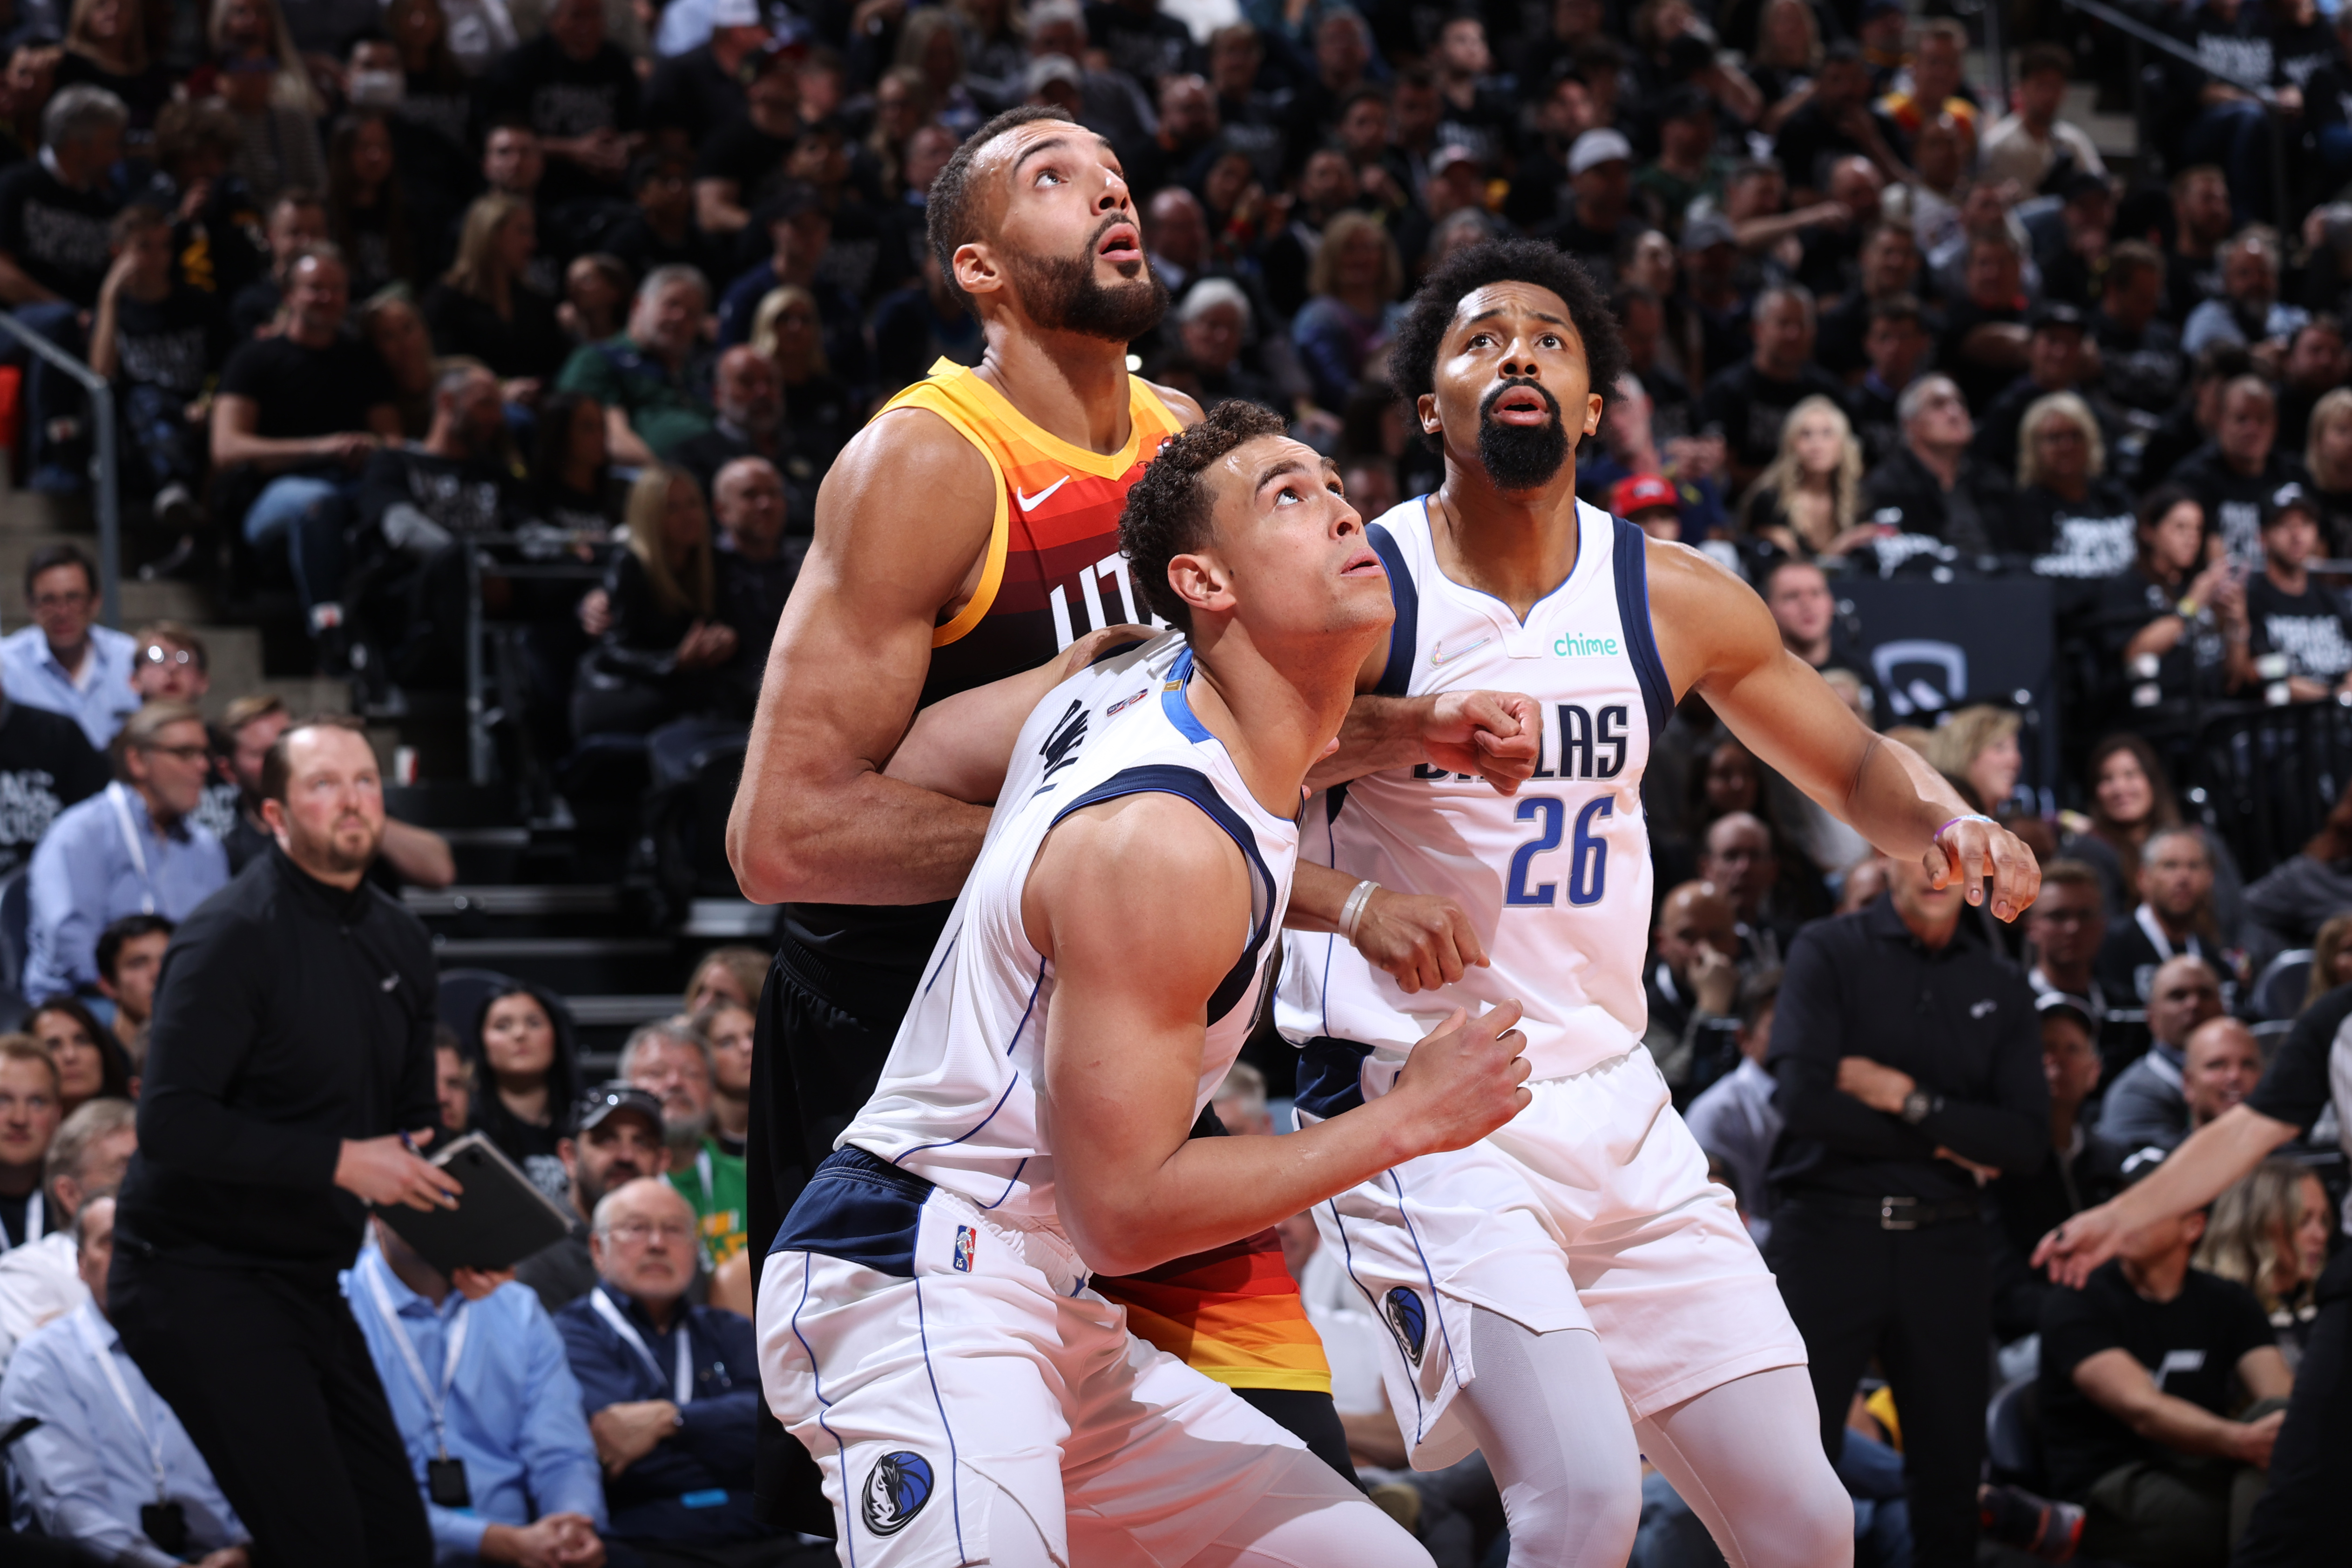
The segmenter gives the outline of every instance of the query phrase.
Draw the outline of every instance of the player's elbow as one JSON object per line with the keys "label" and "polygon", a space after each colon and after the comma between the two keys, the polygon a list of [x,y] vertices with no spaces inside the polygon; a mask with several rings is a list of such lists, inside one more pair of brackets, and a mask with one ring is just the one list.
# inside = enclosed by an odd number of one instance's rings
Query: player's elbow
{"label": "player's elbow", "polygon": [[1080,1197],[1065,1191],[1057,1192],[1057,1204],[1066,1232],[1090,1269],[1105,1276],[1126,1276],[1143,1272],[1182,1253],[1158,1244],[1147,1216],[1099,1194]]}

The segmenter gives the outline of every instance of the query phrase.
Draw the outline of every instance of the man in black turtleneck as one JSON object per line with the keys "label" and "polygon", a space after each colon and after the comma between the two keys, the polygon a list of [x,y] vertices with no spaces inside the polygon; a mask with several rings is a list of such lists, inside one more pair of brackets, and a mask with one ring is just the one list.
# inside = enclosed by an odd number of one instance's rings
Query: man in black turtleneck
{"label": "man in black turtleneck", "polygon": [[252,1536],[259,1562],[427,1566],[435,1556],[422,1499],[369,1352],[336,1283],[357,1252],[366,1205],[451,1203],[457,1184],[413,1151],[439,1127],[433,1046],[437,984],[429,940],[420,921],[364,880],[384,832],[382,778],[358,721],[335,715],[295,724],[278,738],[263,763],[261,816],[275,843],[180,926],[163,961],[151,1028],[136,1154],[121,1192],[108,1302],[125,1347],[183,1422]]}

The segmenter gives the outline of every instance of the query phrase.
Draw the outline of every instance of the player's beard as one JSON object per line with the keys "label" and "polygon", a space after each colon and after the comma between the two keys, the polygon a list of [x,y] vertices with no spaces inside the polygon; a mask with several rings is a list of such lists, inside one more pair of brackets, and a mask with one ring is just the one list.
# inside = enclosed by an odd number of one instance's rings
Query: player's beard
{"label": "player's beard", "polygon": [[1116,216],[1096,230],[1080,258],[1046,258],[1021,255],[1013,259],[1016,283],[1030,317],[1042,328],[1124,344],[1144,336],[1160,323],[1170,302],[1169,289],[1145,259],[1135,279],[1108,288],[1095,278],[1096,249],[1111,226],[1134,220]]}
{"label": "player's beard", "polygon": [[[1539,382],[1523,378],[1500,383],[1481,403],[1478,444],[1479,459],[1496,488],[1506,492],[1537,489],[1551,481],[1567,461],[1570,451],[1559,402]],[[1492,417],[1492,407],[1503,395],[1522,387],[1532,389],[1542,398],[1549,412],[1549,422],[1538,426],[1502,424]]]}

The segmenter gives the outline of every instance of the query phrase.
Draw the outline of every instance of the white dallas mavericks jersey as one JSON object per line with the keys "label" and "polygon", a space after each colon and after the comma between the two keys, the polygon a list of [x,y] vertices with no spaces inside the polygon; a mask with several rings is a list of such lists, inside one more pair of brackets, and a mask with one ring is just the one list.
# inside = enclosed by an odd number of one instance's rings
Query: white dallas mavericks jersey
{"label": "white dallas mavericks jersey", "polygon": [[[856,1146],[1006,1216],[1054,1223],[1053,1164],[1039,1129],[1035,1085],[1056,982],[1053,965],[1030,945],[1021,915],[1022,892],[1046,834],[1063,816],[1086,805],[1137,793],[1171,793],[1191,801],[1237,844],[1252,868],[1253,902],[1248,927],[1232,932],[1241,956],[1209,1003],[1194,1114],[1212,1099],[1250,1029],[1287,899],[1298,841],[1297,822],[1267,813],[1252,795],[1221,742],[1194,717],[1185,693],[1194,668],[1190,647],[1173,632],[1105,659],[1055,689],[1024,724],[981,853],[944,929],[872,1097],[836,1143]],[[1162,889],[1137,888],[1137,899],[1166,897]]]}
{"label": "white dallas mavericks jersey", "polygon": [[1439,1025],[1454,1007],[1517,999],[1526,1006],[1527,1057],[1538,1079],[1576,1074],[1631,1050],[1647,1026],[1642,971],[1651,921],[1653,874],[1640,788],[1650,744],[1671,713],[1673,700],[1651,631],[1642,531],[1580,502],[1579,554],[1570,574],[1520,623],[1506,603],[1451,581],[1438,567],[1423,500],[1397,507],[1367,529],[1390,574],[1397,609],[1389,665],[1377,690],[1396,696],[1483,689],[1527,694],[1538,703],[1544,727],[1539,765],[1515,796],[1502,796],[1482,779],[1423,765],[1367,775],[1327,793],[1304,824],[1302,854],[1399,892],[1454,897],[1484,939],[1491,964],[1441,990],[1408,995],[1340,936],[1289,933],[1277,1003],[1277,1025],[1294,1044],[1326,1036],[1366,1045],[1392,1059]]}

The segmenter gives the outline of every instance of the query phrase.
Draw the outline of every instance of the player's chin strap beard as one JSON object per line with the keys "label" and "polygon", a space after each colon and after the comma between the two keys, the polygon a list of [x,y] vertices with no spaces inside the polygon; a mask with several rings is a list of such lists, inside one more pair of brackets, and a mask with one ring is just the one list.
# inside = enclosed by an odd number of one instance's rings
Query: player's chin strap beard
{"label": "player's chin strap beard", "polygon": [[[1481,402],[1477,453],[1495,488],[1507,492],[1534,489],[1549,483],[1568,460],[1570,450],[1559,401],[1541,383],[1531,378],[1511,378],[1497,384]],[[1494,407],[1501,397],[1522,387],[1532,391],[1543,400],[1550,417],[1538,427],[1503,424],[1493,417]]]}

